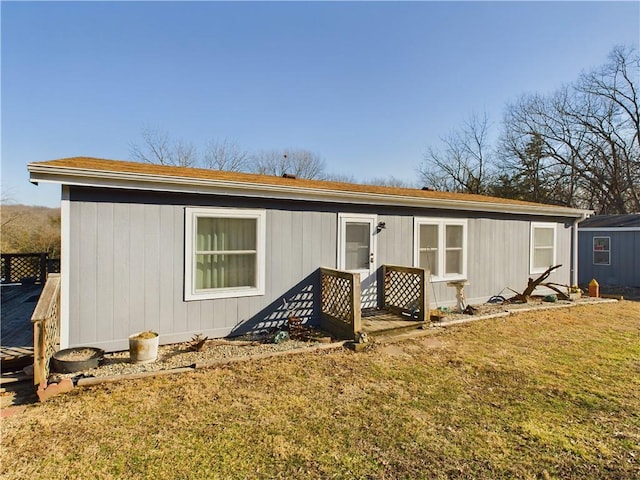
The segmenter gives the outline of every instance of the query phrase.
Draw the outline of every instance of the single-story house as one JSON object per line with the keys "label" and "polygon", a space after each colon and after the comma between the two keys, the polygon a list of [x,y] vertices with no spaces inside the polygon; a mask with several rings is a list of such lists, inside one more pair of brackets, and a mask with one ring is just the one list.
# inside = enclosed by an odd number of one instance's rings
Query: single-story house
{"label": "single-story house", "polygon": [[485,196],[415,189],[341,183],[88,158],[81,157],[31,163],[27,165],[32,183],[50,182],[62,185],[61,347],[96,346],[111,351],[128,349],[128,335],[147,329],[159,331],[161,344],[185,341],[197,333],[216,338],[281,324],[290,310],[309,323],[318,321],[319,267],[360,272],[362,305],[372,307],[379,300],[377,272],[386,264],[429,269],[431,306],[455,305],[457,291],[447,283],[466,280],[467,303],[480,303],[510,287],[522,291],[529,277],[534,277],[552,265],[563,264],[548,280],[561,284],[577,284],[578,242],[577,225],[590,211]]}
{"label": "single-story house", "polygon": [[617,286],[640,287],[640,213],[619,215],[599,215],[591,217],[579,223],[579,284],[588,284],[592,279],[596,279],[602,286]]}

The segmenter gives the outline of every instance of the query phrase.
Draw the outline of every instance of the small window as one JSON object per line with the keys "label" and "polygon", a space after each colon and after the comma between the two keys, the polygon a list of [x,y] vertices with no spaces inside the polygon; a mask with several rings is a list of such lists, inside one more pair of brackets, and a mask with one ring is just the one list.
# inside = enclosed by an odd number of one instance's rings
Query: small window
{"label": "small window", "polygon": [[610,265],[610,237],[593,237],[593,265]]}
{"label": "small window", "polygon": [[555,265],[556,261],[556,224],[552,223],[531,223],[530,256],[530,274],[544,273],[548,268]]}
{"label": "small window", "polygon": [[433,281],[447,281],[466,278],[466,251],[467,247],[466,232],[466,220],[427,218],[415,218],[414,223],[414,265],[429,270]]}
{"label": "small window", "polygon": [[216,208],[187,208],[185,226],[185,299],[190,300],[250,296],[264,294],[265,259],[265,212],[261,210],[248,210]]}

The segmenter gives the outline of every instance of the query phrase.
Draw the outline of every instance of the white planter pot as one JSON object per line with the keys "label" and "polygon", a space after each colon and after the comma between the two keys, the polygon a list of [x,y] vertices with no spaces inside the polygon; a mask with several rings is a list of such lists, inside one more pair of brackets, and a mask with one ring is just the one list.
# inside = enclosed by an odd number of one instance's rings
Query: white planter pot
{"label": "white planter pot", "polygon": [[158,333],[152,332],[155,335],[149,338],[145,338],[150,332],[140,332],[130,336],[129,339],[130,363],[151,363],[155,361],[158,355],[159,337]]}

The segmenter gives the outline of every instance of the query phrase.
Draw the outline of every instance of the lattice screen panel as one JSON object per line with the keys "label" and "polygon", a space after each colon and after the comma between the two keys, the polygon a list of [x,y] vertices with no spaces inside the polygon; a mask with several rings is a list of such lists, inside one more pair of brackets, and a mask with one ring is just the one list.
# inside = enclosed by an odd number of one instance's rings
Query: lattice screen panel
{"label": "lattice screen panel", "polygon": [[412,311],[418,311],[420,308],[420,279],[419,275],[413,273],[390,270],[385,274],[385,306],[393,306]]}
{"label": "lattice screen panel", "polygon": [[351,282],[347,279],[329,275],[322,275],[322,307],[323,311],[340,320],[347,324],[351,324]]}

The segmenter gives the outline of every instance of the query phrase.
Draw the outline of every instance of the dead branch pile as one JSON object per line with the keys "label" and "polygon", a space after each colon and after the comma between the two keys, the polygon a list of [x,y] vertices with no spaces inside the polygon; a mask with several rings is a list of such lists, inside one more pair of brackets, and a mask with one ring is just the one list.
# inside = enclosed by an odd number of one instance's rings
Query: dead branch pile
{"label": "dead branch pile", "polygon": [[535,279],[529,278],[527,287],[520,293],[510,288],[508,289],[517,294],[507,300],[512,303],[528,303],[531,299],[533,293],[537,287],[542,286],[549,288],[557,293],[560,299],[565,300],[569,298],[567,294],[561,291],[558,287],[566,287],[566,286],[551,282],[545,282],[545,281],[553,271],[563,266],[561,265],[552,266]]}

